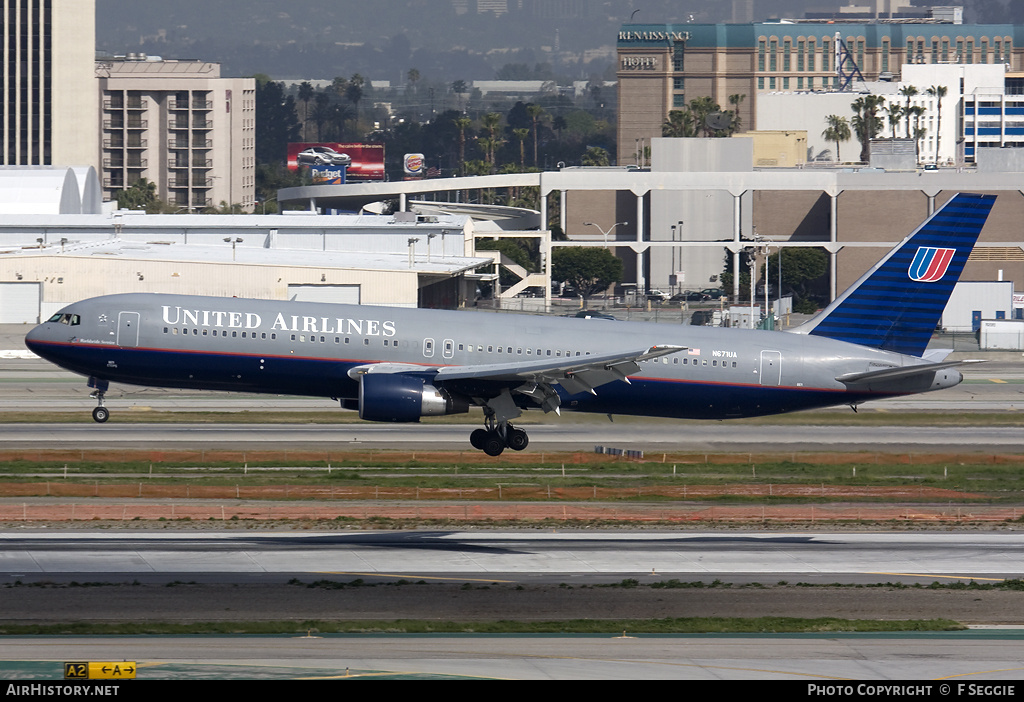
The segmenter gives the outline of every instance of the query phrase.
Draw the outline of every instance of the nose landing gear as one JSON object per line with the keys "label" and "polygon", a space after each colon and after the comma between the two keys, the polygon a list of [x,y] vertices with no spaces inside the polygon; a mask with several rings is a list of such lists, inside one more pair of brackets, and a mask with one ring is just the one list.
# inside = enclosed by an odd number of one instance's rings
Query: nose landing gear
{"label": "nose landing gear", "polygon": [[108,381],[98,379],[94,377],[90,377],[88,383],[88,387],[95,389],[89,396],[97,400],[98,406],[92,412],[92,416],[95,422],[100,423],[104,423],[109,419],[110,413],[108,409],[104,407],[104,401],[105,393],[109,386]]}

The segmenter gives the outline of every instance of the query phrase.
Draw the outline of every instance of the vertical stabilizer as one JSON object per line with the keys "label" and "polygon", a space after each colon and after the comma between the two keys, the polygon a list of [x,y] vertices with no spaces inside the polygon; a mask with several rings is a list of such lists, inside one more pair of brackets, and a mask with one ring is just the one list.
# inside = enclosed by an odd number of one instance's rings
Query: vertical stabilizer
{"label": "vertical stabilizer", "polygon": [[927,345],[990,212],[996,196],[959,193],[951,199],[815,318],[792,331],[805,333],[920,357]]}

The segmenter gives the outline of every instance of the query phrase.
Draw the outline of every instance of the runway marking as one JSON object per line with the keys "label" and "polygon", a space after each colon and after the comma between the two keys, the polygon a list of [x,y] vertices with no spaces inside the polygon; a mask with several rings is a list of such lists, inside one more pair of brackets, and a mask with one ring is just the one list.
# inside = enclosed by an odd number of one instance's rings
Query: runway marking
{"label": "runway marking", "polygon": [[940,578],[960,580],[966,579],[973,580],[999,582],[1004,582],[1006,578],[990,578],[970,576],[943,575],[937,574],[923,574],[909,573],[887,572],[867,572],[864,574],[879,575],[885,575],[911,577],[917,577]]}
{"label": "runway marking", "polygon": [[466,582],[505,583],[514,583],[518,581],[492,579],[451,577],[433,576],[424,576],[405,574],[371,573],[351,572],[322,571],[321,574],[342,575],[349,575],[369,577],[382,577],[408,579],[432,580]]}
{"label": "runway marking", "polygon": [[1010,668],[1008,669],[998,669],[983,671],[979,671],[971,673],[963,673],[936,678],[936,680],[942,680],[981,675],[988,675],[994,673],[1011,672],[1024,670],[1024,668]]}

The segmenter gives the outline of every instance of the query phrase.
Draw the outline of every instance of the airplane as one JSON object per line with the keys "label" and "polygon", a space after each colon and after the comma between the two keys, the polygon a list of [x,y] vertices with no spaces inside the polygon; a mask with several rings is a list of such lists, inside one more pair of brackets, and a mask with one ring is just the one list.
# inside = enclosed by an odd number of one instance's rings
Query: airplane
{"label": "airplane", "polygon": [[481,406],[485,425],[471,433],[470,444],[491,456],[528,447],[528,434],[511,423],[529,409],[680,418],[722,419],[768,415],[840,405],[856,406],[870,400],[954,387],[963,379],[955,361],[944,361],[949,351],[927,352],[927,344],[994,203],[995,195],[956,194],[821,313],[805,324],[788,331],[745,330],[619,321],[149,293],[109,294],[68,305],[26,334],[26,346],[40,357],[86,377],[97,401],[92,418],[101,424],[110,417],[103,398],[111,382],[148,386],[328,397],[368,421],[417,423],[423,417],[464,413]]}

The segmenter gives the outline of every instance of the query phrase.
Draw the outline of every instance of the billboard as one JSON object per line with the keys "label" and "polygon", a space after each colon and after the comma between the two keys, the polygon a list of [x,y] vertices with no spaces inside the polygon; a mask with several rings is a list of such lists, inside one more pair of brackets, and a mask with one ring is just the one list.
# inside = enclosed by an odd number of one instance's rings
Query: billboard
{"label": "billboard", "polygon": [[[310,167],[314,173],[314,182],[336,182],[381,181],[385,179],[384,162],[384,144],[372,144],[324,142],[311,143],[310,142],[289,143],[287,167],[291,170],[296,170],[302,167]],[[343,171],[340,175],[341,181],[335,174],[338,170]]]}
{"label": "billboard", "polygon": [[410,153],[405,155],[403,162],[403,171],[405,179],[417,179],[422,178],[425,174],[425,156],[421,153]]}

